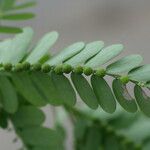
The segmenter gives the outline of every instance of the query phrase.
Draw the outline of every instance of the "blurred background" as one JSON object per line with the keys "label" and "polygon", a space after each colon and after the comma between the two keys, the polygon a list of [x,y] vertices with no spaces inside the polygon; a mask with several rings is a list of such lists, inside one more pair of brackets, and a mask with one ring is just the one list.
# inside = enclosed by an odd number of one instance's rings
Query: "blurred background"
{"label": "blurred background", "polygon": [[[18,22],[19,25],[24,26],[31,26],[35,31],[35,42],[45,33],[53,30],[57,30],[60,34],[60,37],[57,44],[51,51],[53,54],[60,51],[61,49],[70,44],[77,41],[83,41],[88,42],[96,40],[101,40],[105,41],[106,45],[114,43],[120,43],[124,44],[125,48],[123,55],[135,53],[141,54],[144,58],[144,63],[149,63],[150,49],[150,1],[148,0],[91,0],[37,0],[37,6],[31,9],[37,16],[35,19],[24,22]],[[0,131],[0,150],[16,150],[16,145],[12,145],[13,134],[11,135],[6,131]],[[0,35],[0,38],[4,38],[8,36],[4,35]],[[51,119],[46,121],[51,122]]]}

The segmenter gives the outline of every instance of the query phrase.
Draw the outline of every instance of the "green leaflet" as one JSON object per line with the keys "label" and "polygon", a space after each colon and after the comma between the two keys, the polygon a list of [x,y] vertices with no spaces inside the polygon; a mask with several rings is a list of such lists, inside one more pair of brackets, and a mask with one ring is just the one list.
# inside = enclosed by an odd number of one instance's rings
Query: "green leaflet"
{"label": "green leaflet", "polygon": [[46,103],[45,98],[41,93],[42,92],[38,90],[36,86],[35,86],[30,78],[29,74],[26,72],[27,73],[22,73],[12,74],[12,80],[18,91],[28,102],[36,106],[42,106],[46,105],[47,101]]}
{"label": "green leaflet", "polygon": [[63,63],[63,61],[64,61],[70,58],[81,51],[85,46],[86,45],[82,42],[79,42],[75,43],[71,45],[66,48],[61,52],[57,55],[52,58],[48,61],[47,60],[47,64],[49,64],[53,66]]}
{"label": "green leaflet", "polygon": [[61,138],[58,133],[59,132],[54,131],[54,130],[42,127],[29,127],[31,128],[27,128],[20,131],[19,133],[25,144],[33,146],[44,147],[50,146],[54,146],[58,144],[59,145],[61,139],[59,138]]}
{"label": "green leaflet", "polygon": [[138,67],[130,71],[129,74],[128,73],[130,79],[135,81],[139,81],[143,82],[141,81],[145,82],[150,81],[150,64],[146,64],[148,65],[144,65],[140,67]]}
{"label": "green leaflet", "polygon": [[54,44],[56,42],[58,38],[58,33],[54,31],[53,32],[47,33],[38,43],[36,47],[35,47],[27,58],[26,61],[33,64],[33,63],[37,63],[48,51]]}
{"label": "green leaflet", "polygon": [[84,64],[86,61],[98,53],[104,46],[104,42],[102,41],[97,41],[90,43],[86,45],[85,49],[84,49],[79,53],[73,57],[69,59],[69,60],[64,63],[69,64],[73,66],[76,66]]}
{"label": "green leaflet", "polygon": [[3,109],[8,113],[15,113],[17,111],[18,107],[18,101],[16,92],[10,81],[4,76],[0,76],[0,90],[1,98],[0,96],[3,107]]}
{"label": "green leaflet", "polygon": [[30,19],[36,16],[32,13],[14,13],[12,14],[4,14],[1,19],[4,20],[25,20]]}
{"label": "green leaflet", "polygon": [[30,105],[26,106],[21,106],[15,114],[11,116],[12,121],[15,126],[15,127],[19,128],[23,128],[35,126],[39,126],[44,122],[45,118],[45,116],[43,112],[39,109],[34,106],[29,106]]}
{"label": "green leaflet", "polygon": [[120,54],[123,49],[123,45],[119,44],[114,44],[116,45],[112,45],[107,47],[103,49],[94,57],[85,64],[87,66],[93,68],[97,68],[106,63],[110,60],[114,58],[115,57]]}
{"label": "green leaflet", "polygon": [[132,98],[128,92],[128,91],[125,85],[123,83],[122,84],[120,80],[115,79],[113,82],[113,86],[112,84],[113,90],[117,100],[119,103],[126,111],[131,112],[133,113],[137,111],[137,106],[134,99]]}
{"label": "green leaflet", "polygon": [[148,97],[144,91],[145,90],[141,90],[143,89],[139,86],[137,84],[134,89],[134,92],[137,103],[140,109],[143,113],[149,117],[150,117],[150,108],[149,110],[150,106],[150,97]]}
{"label": "green leaflet", "polygon": [[22,31],[22,29],[17,27],[13,27],[5,26],[0,26],[0,32],[3,33],[9,33],[7,34],[14,33],[21,33]]}
{"label": "green leaflet", "polygon": [[50,76],[52,79],[54,85],[56,89],[57,93],[62,101],[64,102],[62,103],[72,106],[76,103],[76,95],[74,90],[68,79],[63,75],[58,75],[52,72],[50,75]]}
{"label": "green leaflet", "polygon": [[126,73],[130,71],[132,69],[138,66],[143,60],[143,58],[139,55],[131,55],[126,57],[125,57],[113,63],[108,66],[106,71],[108,72],[106,73],[115,74]]}
{"label": "green leaflet", "polygon": [[32,73],[31,76],[32,80],[36,86],[45,98],[47,102],[48,102],[53,105],[59,105],[66,104],[71,105],[71,106],[75,104],[76,100],[76,96],[74,91],[68,79],[63,75],[56,75],[56,74],[51,72],[50,75],[49,75],[42,73]]}
{"label": "green leaflet", "polygon": [[96,96],[97,96],[98,101],[100,105],[103,109],[105,111],[109,113],[113,113],[116,109],[116,102],[111,90],[109,86],[105,80],[103,78],[93,75],[91,78],[91,83]]}
{"label": "green leaflet", "polygon": [[89,107],[93,109],[97,109],[98,107],[98,102],[96,97],[93,91],[93,90],[86,79],[81,75],[75,74],[77,73],[72,73],[71,76],[72,81],[75,87],[81,98]]}
{"label": "green leaflet", "polygon": [[[49,103],[53,105],[60,105],[64,103],[63,99],[60,98],[57,90],[54,83],[53,82],[52,78],[48,75],[43,73],[34,72],[36,73],[33,73],[31,74],[31,78],[35,85],[39,90],[45,98],[45,100]],[[59,86],[59,83],[58,84]]]}
{"label": "green leaflet", "polygon": [[28,8],[35,5],[37,3],[34,1],[30,1],[32,2],[26,2],[19,5],[14,6],[13,5],[12,10],[18,10],[26,8]]}
{"label": "green leaflet", "polygon": [[0,63],[10,63],[15,64],[19,62],[24,57],[26,53],[26,51],[29,47],[30,43],[32,39],[33,34],[33,30],[32,29],[27,27],[23,29],[23,33],[18,34],[12,39],[7,39],[3,41],[0,42]]}

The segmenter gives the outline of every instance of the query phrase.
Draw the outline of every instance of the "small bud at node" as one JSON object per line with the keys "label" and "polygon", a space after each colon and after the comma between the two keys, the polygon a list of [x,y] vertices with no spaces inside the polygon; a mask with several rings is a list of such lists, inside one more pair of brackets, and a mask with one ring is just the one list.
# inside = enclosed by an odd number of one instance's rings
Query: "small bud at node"
{"label": "small bud at node", "polygon": [[81,74],[83,73],[83,67],[82,66],[78,66],[74,68],[74,73]]}
{"label": "small bud at node", "polygon": [[41,69],[41,64],[39,63],[34,64],[32,66],[32,70],[35,71],[40,71]]}
{"label": "small bud at node", "polygon": [[86,67],[83,69],[83,73],[88,76],[92,74],[93,72],[92,68],[88,67]]}
{"label": "small bud at node", "polygon": [[106,70],[104,69],[98,69],[100,70],[96,70],[95,75],[96,75],[100,77],[104,77],[106,74]]}
{"label": "small bud at node", "polygon": [[67,74],[71,72],[72,70],[72,66],[68,64],[64,64],[62,70],[63,72]]}
{"label": "small bud at node", "polygon": [[63,74],[62,69],[63,68],[62,65],[59,65],[54,68],[54,72],[57,74]]}
{"label": "small bud at node", "polygon": [[12,64],[11,63],[7,63],[3,65],[5,70],[7,71],[11,71],[12,69]]}
{"label": "small bud at node", "polygon": [[122,76],[121,78],[120,76],[120,80],[123,84],[127,84],[129,81],[129,77],[127,76]]}
{"label": "small bud at node", "polygon": [[42,67],[42,72],[47,73],[51,71],[51,66],[48,64],[44,64]]}

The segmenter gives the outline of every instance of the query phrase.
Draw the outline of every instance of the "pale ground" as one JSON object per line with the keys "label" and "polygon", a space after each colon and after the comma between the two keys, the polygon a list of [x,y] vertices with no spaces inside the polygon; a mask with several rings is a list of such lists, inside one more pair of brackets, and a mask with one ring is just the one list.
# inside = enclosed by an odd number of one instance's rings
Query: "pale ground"
{"label": "pale ground", "polygon": [[[23,23],[16,23],[25,26],[32,26],[36,33],[35,40],[39,39],[43,34],[49,31],[53,30],[57,30],[61,35],[57,45],[51,50],[53,54],[54,53],[60,51],[64,47],[74,42],[83,40],[87,42],[97,40],[104,40],[106,43],[106,45],[114,43],[123,43],[125,46],[125,51],[122,56],[129,54],[136,53],[143,55],[145,63],[150,63],[149,59],[150,53],[150,1],[148,0],[100,0],[53,0],[39,0],[38,7],[34,8],[34,12],[37,14],[37,18],[31,21]],[[16,145],[11,144],[14,137],[14,133],[10,134],[6,131],[0,130],[0,150],[16,150]],[[46,125],[50,125],[52,124],[50,115],[48,118]],[[68,150],[71,150],[71,138],[67,145]],[[49,111],[49,108],[46,108],[47,115]],[[68,125],[70,130],[71,127]]]}

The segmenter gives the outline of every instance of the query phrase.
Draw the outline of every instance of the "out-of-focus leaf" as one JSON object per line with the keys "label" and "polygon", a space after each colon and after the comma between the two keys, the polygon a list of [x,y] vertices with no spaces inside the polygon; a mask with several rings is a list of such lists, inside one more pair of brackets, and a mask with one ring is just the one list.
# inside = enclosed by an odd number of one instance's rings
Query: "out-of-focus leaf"
{"label": "out-of-focus leaf", "polygon": [[106,150],[120,150],[119,147],[120,147],[118,141],[114,135],[108,135],[105,137],[104,148]]}
{"label": "out-of-focus leaf", "polygon": [[0,63],[10,63],[15,64],[17,63],[25,56],[26,52],[30,45],[33,35],[33,30],[31,28],[27,27],[23,29],[23,33],[18,34],[12,39],[7,39],[3,41],[0,42]]}
{"label": "out-of-focus leaf", "polygon": [[140,86],[136,85],[134,89],[134,92],[137,103],[140,109],[143,113],[149,117],[150,117],[150,108],[149,110],[150,106],[150,97],[148,97],[144,91]]}
{"label": "out-of-focus leaf", "polygon": [[84,135],[88,126],[88,125],[87,121],[82,119],[78,119],[75,125],[74,132],[76,140],[82,140],[84,137]]}
{"label": "out-of-focus leaf", "polygon": [[56,125],[56,132],[58,133],[59,137],[59,139],[57,144],[55,144],[48,146],[36,146],[31,150],[65,150],[64,142],[65,140],[65,133],[63,132],[65,132],[63,127],[59,126],[61,125]]}
{"label": "out-of-focus leaf", "polygon": [[10,10],[13,6],[15,2],[15,0],[0,0],[0,6],[1,10],[6,11],[6,10]]}
{"label": "out-of-focus leaf", "polygon": [[121,112],[118,116],[114,117],[114,115],[108,119],[105,120],[107,120],[109,125],[113,126],[113,128],[118,129],[127,129],[131,127],[139,118],[139,114],[135,113],[137,114],[132,114],[130,113],[131,114],[122,111]]}
{"label": "out-of-focus leaf", "polygon": [[123,83],[122,84],[120,80],[115,79],[113,82],[113,90],[117,100],[119,103],[126,111],[131,112],[133,113],[137,111],[137,106],[134,99],[131,97],[125,85]]}
{"label": "out-of-focus leaf", "polygon": [[85,49],[84,49],[79,53],[73,57],[71,58],[67,61],[65,63],[69,64],[73,66],[76,66],[84,64],[85,62],[99,52],[104,46],[104,42],[102,41],[95,41],[97,42],[93,42],[86,45]]}
{"label": "out-of-focus leaf", "polygon": [[131,126],[125,130],[122,131],[124,135],[131,139],[133,140],[131,141],[133,141],[140,144],[140,143],[144,143],[142,142],[146,140],[150,137],[149,134],[150,127],[149,125],[150,121],[149,118],[142,116],[143,117],[139,117],[139,119]]}
{"label": "out-of-focus leaf", "polygon": [[33,146],[46,147],[52,146],[59,145],[60,141],[60,137],[58,133],[57,132],[57,131],[50,129],[42,127],[32,127],[24,129],[19,133],[25,144]]}
{"label": "out-of-focus leaf", "polygon": [[37,3],[34,1],[30,1],[32,2],[28,2],[18,5],[12,7],[12,10],[16,10],[28,8],[33,6]]}
{"label": "out-of-focus leaf", "polygon": [[0,86],[1,100],[3,107],[4,110],[9,113],[15,113],[17,111],[18,107],[18,101],[16,92],[13,86],[9,80],[4,76],[0,76]]}
{"label": "out-of-focus leaf", "polygon": [[27,58],[26,61],[32,63],[37,63],[48,51],[54,44],[57,40],[58,38],[58,33],[54,31],[55,32],[51,32],[45,35],[38,43],[36,47],[35,47]]}
{"label": "out-of-focus leaf", "polygon": [[81,98],[90,108],[94,109],[98,108],[98,102],[93,90],[86,79],[81,75],[75,74],[77,73],[72,73],[71,76],[72,81],[75,87]]}
{"label": "out-of-focus leaf", "polygon": [[5,14],[2,16],[2,20],[25,20],[30,19],[36,16],[32,13],[17,13],[15,14]]}
{"label": "out-of-focus leaf", "polygon": [[48,61],[47,60],[47,64],[49,64],[53,66],[63,63],[63,61],[64,61],[70,58],[80,52],[85,46],[86,45],[82,42],[79,42],[75,43],[71,45],[66,48],[61,52],[57,55],[52,58]]}
{"label": "out-of-focus leaf", "polygon": [[33,83],[28,73],[19,73],[15,74],[15,72],[12,76],[12,80],[18,91],[28,102],[36,106],[43,106],[47,104],[45,103],[47,103],[45,98]]}
{"label": "out-of-focus leaf", "polygon": [[91,83],[96,96],[100,105],[103,109],[105,111],[109,113],[113,113],[116,109],[116,102],[111,90],[109,86],[105,80],[103,78],[93,75],[91,79]]}
{"label": "out-of-focus leaf", "polygon": [[86,66],[93,68],[97,68],[106,63],[110,60],[117,56],[119,54],[120,54],[123,49],[123,45],[119,44],[115,44],[117,45],[112,45],[107,47],[103,49],[94,57],[89,61],[86,63]]}
{"label": "out-of-focus leaf", "polygon": [[21,106],[18,110],[13,116],[12,114],[12,118],[13,124],[16,126],[14,127],[21,128],[35,126],[39,126],[44,122],[45,118],[44,113],[39,109],[34,106]]}
{"label": "out-of-focus leaf", "polygon": [[145,82],[150,81],[150,64],[146,65],[144,65],[140,67],[138,67],[134,69],[129,72],[129,77],[131,80]]}
{"label": "out-of-focus leaf", "polygon": [[87,136],[86,137],[85,150],[99,150],[102,143],[102,138],[101,129],[100,131],[99,127],[95,126],[93,126],[89,128],[86,134]]}
{"label": "out-of-focus leaf", "polygon": [[9,33],[7,34],[14,33],[12,34],[17,33],[21,33],[22,31],[22,29],[17,27],[12,27],[4,26],[0,26],[0,32],[3,33]]}
{"label": "out-of-focus leaf", "polygon": [[139,55],[132,55],[125,57],[113,63],[107,67],[107,73],[114,74],[127,73],[132,69],[138,66],[143,60],[143,58]]}

